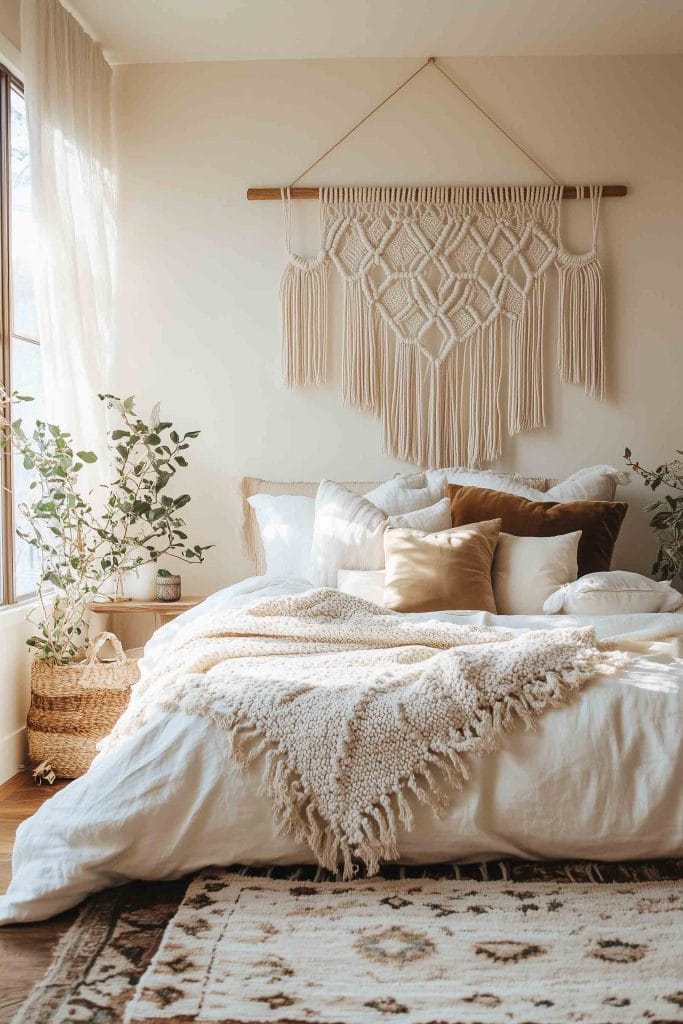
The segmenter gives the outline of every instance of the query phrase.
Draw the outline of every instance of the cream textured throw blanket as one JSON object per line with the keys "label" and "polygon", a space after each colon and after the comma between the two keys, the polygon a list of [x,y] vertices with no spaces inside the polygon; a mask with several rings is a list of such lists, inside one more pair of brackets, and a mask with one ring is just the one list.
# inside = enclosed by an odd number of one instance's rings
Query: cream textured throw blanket
{"label": "cream textured throw blanket", "polygon": [[272,800],[278,829],[308,843],[321,865],[332,870],[343,863],[345,877],[352,877],[355,860],[363,861],[370,874],[377,872],[380,860],[397,858],[397,825],[411,828],[411,805],[420,800],[436,809],[447,804],[468,774],[463,755],[478,755],[495,749],[517,714],[528,725],[546,708],[562,704],[596,672],[609,670],[616,658],[600,648],[591,629],[575,628],[521,633],[435,621],[417,622],[331,589],[316,589],[300,595],[261,600],[250,607],[203,618],[185,628],[157,668],[134,688],[132,702],[104,747],[138,730],[156,707],[205,716],[225,728],[233,758],[242,767],[263,756],[265,789]]}

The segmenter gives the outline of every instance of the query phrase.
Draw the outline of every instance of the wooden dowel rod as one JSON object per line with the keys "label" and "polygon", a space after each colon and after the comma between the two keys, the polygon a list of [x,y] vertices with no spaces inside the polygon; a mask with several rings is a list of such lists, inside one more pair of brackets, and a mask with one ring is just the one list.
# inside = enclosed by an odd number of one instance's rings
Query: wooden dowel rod
{"label": "wooden dowel rod", "polygon": [[[281,200],[281,187],[250,187],[247,191],[247,199],[251,201],[270,200]],[[290,189],[291,199],[314,199],[319,197],[320,187],[295,186]],[[603,197],[622,197],[627,195],[628,190],[626,185],[604,185],[602,193]],[[577,199],[577,186],[563,186],[562,199]],[[584,198],[589,198],[589,186],[584,186]]]}

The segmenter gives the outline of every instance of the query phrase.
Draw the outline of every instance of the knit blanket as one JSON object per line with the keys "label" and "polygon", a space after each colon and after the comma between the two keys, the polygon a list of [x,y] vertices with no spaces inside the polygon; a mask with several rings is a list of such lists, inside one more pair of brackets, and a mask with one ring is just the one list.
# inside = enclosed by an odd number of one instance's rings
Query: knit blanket
{"label": "knit blanket", "polygon": [[438,810],[447,806],[468,776],[467,760],[497,748],[505,731],[518,719],[529,727],[544,710],[564,703],[595,674],[613,670],[616,656],[602,649],[590,627],[520,632],[437,621],[416,621],[331,589],[317,589],[298,595],[273,598],[197,620],[181,632],[153,671],[134,687],[131,703],[106,742],[105,749],[142,727],[156,707],[207,717],[226,731],[228,751],[241,768],[262,757],[264,789],[271,798],[278,830],[308,844],[321,866],[352,876],[360,860],[370,875],[377,872],[380,861],[398,858],[397,828],[410,829],[416,801]]}

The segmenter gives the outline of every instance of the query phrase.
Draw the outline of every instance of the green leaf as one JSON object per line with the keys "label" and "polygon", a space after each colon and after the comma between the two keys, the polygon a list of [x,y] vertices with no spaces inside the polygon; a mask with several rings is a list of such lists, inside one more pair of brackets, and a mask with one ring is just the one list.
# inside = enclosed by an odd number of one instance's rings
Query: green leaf
{"label": "green leaf", "polygon": [[161,443],[161,439],[158,434],[154,433],[150,433],[144,439],[146,444],[153,446],[159,445]]}
{"label": "green leaf", "polygon": [[90,451],[78,451],[77,454],[78,458],[84,463],[91,464],[95,463],[97,460],[97,456],[94,452]]}
{"label": "green leaf", "polygon": [[187,460],[182,456],[176,456],[176,464],[182,467],[185,468],[189,465],[188,464]]}
{"label": "green leaf", "polygon": [[182,508],[191,501],[191,495],[185,494],[177,498],[174,503],[176,509]]}
{"label": "green leaf", "polygon": [[119,440],[125,437],[130,436],[129,431],[121,429],[117,429],[112,432],[111,436],[113,440]]}

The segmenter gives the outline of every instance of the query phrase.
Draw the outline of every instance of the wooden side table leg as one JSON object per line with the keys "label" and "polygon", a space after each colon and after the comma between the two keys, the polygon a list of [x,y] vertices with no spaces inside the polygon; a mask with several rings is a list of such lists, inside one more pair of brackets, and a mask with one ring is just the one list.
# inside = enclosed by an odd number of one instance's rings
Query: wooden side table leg
{"label": "wooden side table leg", "polygon": [[163,623],[163,614],[158,611],[154,613],[154,627],[155,631],[160,628]]}

